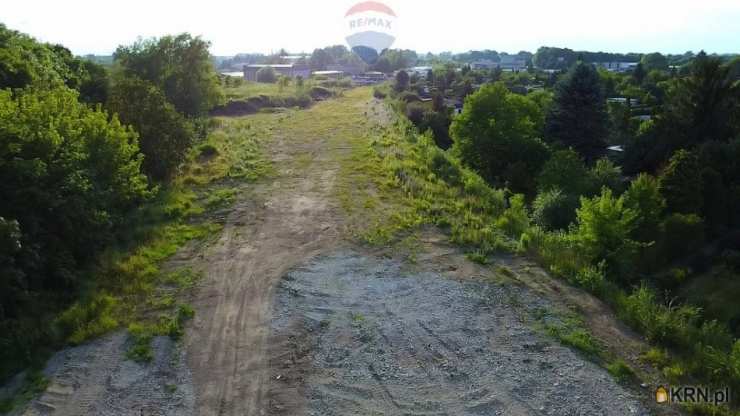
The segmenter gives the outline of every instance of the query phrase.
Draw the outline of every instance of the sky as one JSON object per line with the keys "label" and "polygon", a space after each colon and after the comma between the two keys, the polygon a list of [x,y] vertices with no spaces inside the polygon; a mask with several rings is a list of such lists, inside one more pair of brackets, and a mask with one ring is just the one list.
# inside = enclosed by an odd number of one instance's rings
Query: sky
{"label": "sky", "polygon": [[[617,52],[648,52],[679,53],[703,50],[712,53],[740,53],[740,0],[606,0],[458,0],[453,2],[426,0],[381,0],[395,11],[398,20],[394,22],[396,41],[393,47],[413,49],[419,52],[462,52],[475,49],[491,49],[513,53],[523,50],[534,52],[540,46],[566,47],[577,50]],[[0,22],[43,41],[63,44],[78,55],[90,54],[109,55],[118,45],[133,43],[139,37],[155,37],[187,31],[210,41],[212,54],[224,57],[244,52],[270,53],[284,48],[292,52],[309,52],[318,47],[345,43],[346,28],[345,13],[357,0],[211,0],[207,1],[137,0],[116,1],[100,0],[2,0]]]}

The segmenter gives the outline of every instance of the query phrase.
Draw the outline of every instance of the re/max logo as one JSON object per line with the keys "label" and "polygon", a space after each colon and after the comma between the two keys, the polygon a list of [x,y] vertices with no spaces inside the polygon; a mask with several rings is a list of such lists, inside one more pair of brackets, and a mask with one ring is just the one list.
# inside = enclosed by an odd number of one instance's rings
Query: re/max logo
{"label": "re/max logo", "polygon": [[679,386],[667,388],[660,385],[656,391],[656,401],[659,403],[683,403],[702,404],[721,405],[730,403],[730,391],[729,387],[722,389],[712,389],[707,387],[691,386]]}
{"label": "re/max logo", "polygon": [[379,27],[391,30],[392,21],[381,18],[360,18],[358,19],[353,19],[349,21],[350,29],[354,29],[364,27]]}

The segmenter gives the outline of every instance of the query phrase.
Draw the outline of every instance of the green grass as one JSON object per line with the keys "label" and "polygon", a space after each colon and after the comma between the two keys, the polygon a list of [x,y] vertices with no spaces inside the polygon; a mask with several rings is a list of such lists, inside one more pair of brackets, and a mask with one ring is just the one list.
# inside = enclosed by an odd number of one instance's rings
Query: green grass
{"label": "green grass", "polygon": [[633,369],[624,361],[620,359],[617,359],[612,362],[607,364],[606,367],[607,371],[618,381],[622,383],[627,383],[637,379]]}

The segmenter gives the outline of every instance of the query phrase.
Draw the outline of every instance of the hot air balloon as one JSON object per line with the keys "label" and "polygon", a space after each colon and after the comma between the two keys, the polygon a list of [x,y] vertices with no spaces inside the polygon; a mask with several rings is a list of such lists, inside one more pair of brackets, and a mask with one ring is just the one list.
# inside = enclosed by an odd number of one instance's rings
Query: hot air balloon
{"label": "hot air balloon", "polygon": [[375,1],[364,1],[356,4],[349,9],[344,17],[347,30],[346,40],[353,51],[368,64],[374,64],[382,51],[390,47],[395,40],[395,31],[396,15],[392,9],[383,3]]}

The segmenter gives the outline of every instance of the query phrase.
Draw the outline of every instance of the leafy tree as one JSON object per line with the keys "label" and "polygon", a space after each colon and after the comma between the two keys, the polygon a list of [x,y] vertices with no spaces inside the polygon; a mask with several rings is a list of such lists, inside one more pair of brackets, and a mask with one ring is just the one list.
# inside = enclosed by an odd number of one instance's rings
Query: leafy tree
{"label": "leafy tree", "polygon": [[555,151],[551,158],[543,165],[542,169],[537,178],[538,189],[542,192],[550,191],[556,189],[562,190],[565,194],[569,195],[578,196],[585,195],[589,196],[595,192],[591,176],[583,161],[577,153],[571,149]]}
{"label": "leafy tree", "polygon": [[668,59],[663,55],[659,53],[650,53],[643,56],[640,62],[645,71],[649,73],[654,70],[664,71],[668,71],[669,67]]}
{"label": "leafy tree", "polygon": [[[19,272],[9,279],[0,279],[5,287],[0,287],[2,293],[36,293],[40,291],[75,287],[80,266],[99,250],[101,244],[107,242],[113,229],[120,224],[125,213],[149,194],[146,178],[140,173],[141,157],[138,151],[136,134],[102,111],[91,109],[79,102],[77,93],[64,87],[51,90],[21,92],[15,97],[8,91],[0,91],[0,197],[4,202],[0,207],[0,214],[6,221],[2,227],[6,246],[0,260],[7,267],[10,261]],[[15,298],[0,307],[8,317],[16,317],[24,307],[24,298]],[[7,249],[8,236],[16,251]]]}
{"label": "leafy tree", "polygon": [[114,54],[115,63],[125,76],[134,76],[149,82],[161,90],[178,111],[189,117],[202,115],[219,103],[222,95],[217,75],[208,50],[211,43],[186,33],[178,35],[139,41],[130,46],[120,46]]}
{"label": "leafy tree", "polygon": [[578,206],[578,198],[566,194],[559,189],[554,188],[549,190],[538,193],[538,194],[532,205],[533,211],[532,215],[535,223],[548,230],[566,230],[571,223],[575,220],[575,213]]}
{"label": "leafy tree", "polygon": [[595,188],[599,189],[606,186],[614,191],[620,192],[622,188],[622,172],[620,167],[615,165],[612,161],[606,158],[602,158],[597,161],[589,173],[591,177]]}
{"label": "leafy tree", "polygon": [[632,73],[632,77],[637,85],[642,85],[642,84],[644,80],[647,75],[647,72],[642,62],[639,62],[635,67],[635,68]]}
{"label": "leafy tree", "polygon": [[666,200],[668,209],[671,212],[689,214],[697,214],[701,212],[703,200],[702,195],[702,190],[701,167],[697,156],[693,153],[684,150],[680,150],[673,155],[666,167],[660,175],[659,184],[660,191]]}
{"label": "leafy tree", "polygon": [[571,147],[584,157],[589,162],[597,159],[606,152],[606,146],[605,139],[607,135],[608,116],[600,79],[598,73],[593,66],[580,62],[556,85],[554,101],[547,116],[545,128],[545,137],[549,142],[566,148]]}
{"label": "leafy tree", "polygon": [[32,85],[42,88],[52,88],[64,85],[79,90],[81,100],[91,103],[105,103],[107,87],[107,72],[103,67],[95,63],[74,57],[69,50],[59,45],[52,45],[40,43],[28,36],[8,29],[0,23],[0,89],[9,88],[22,88]]}
{"label": "leafy tree", "polygon": [[601,194],[591,199],[587,198],[581,198],[581,206],[577,211],[577,218],[574,236],[584,252],[595,263],[606,261],[611,270],[616,271],[621,270],[632,262],[631,253],[636,247],[630,236],[635,226],[639,213],[627,207],[623,197],[616,198],[610,189],[603,188]]}
{"label": "leafy tree", "polygon": [[149,82],[132,77],[116,80],[108,104],[109,111],[117,114],[122,124],[131,125],[139,134],[139,145],[144,157],[143,167],[145,172],[155,180],[165,180],[169,178],[183,161],[187,151],[192,143],[194,134],[191,126],[187,120],[175,110],[174,106],[167,101],[165,95]]}
{"label": "leafy tree", "polygon": [[630,186],[624,195],[625,206],[640,214],[636,219],[635,228],[632,234],[632,238],[638,241],[645,242],[656,241],[662,216],[666,206],[665,200],[661,194],[659,188],[659,184],[657,179],[647,174],[642,174],[630,183]]}
{"label": "leafy tree", "polygon": [[455,118],[451,127],[451,134],[454,139],[453,149],[460,156],[462,161],[476,170],[490,183],[509,186],[516,192],[534,193],[534,179],[547,158],[548,149],[537,137],[537,132],[541,130],[542,116],[537,105],[525,97],[510,93],[503,83],[487,84],[467,98],[462,114]]}

